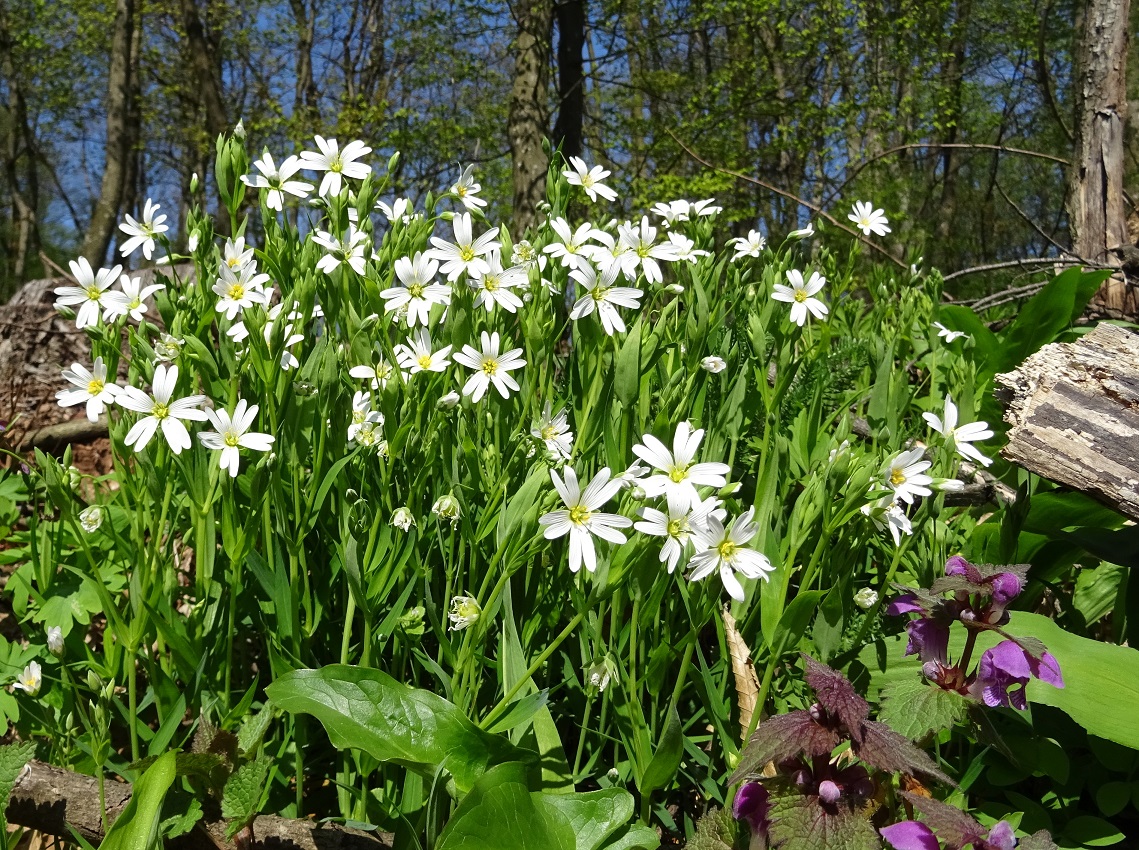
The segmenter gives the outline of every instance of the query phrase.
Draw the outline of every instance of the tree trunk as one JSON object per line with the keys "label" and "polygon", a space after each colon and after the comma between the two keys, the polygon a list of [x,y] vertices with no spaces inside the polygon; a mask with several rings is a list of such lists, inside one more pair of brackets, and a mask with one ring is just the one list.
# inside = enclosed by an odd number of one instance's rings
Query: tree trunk
{"label": "tree trunk", "polygon": [[559,104],[557,117],[553,131],[553,143],[561,146],[562,153],[567,157],[582,155],[585,94],[583,51],[585,40],[585,0],[562,0],[556,4],[556,19],[558,34],[558,50],[557,54],[559,93]]}
{"label": "tree trunk", "polygon": [[[1123,158],[1124,130],[1127,114],[1126,85],[1126,61],[1128,48],[1130,0],[1085,0],[1078,24],[1077,63],[1078,74],[1075,90],[1075,148],[1069,178],[1067,207],[1074,254],[1087,262],[1108,264],[1116,262],[1109,250],[1128,243],[1123,190]],[[1106,282],[1092,302],[1094,307],[1113,316],[1139,316],[1139,291],[1127,286],[1124,275],[1120,274]]]}
{"label": "tree trunk", "polygon": [[[7,129],[5,144],[5,176],[11,197],[12,236],[6,248],[8,260],[0,281],[0,303],[4,303],[28,275],[29,258],[37,256],[39,245],[38,219],[39,195],[35,139],[29,122],[23,90],[15,71],[12,42],[4,3],[0,0],[0,71],[8,82]],[[21,159],[24,163],[25,180],[21,180]]]}
{"label": "tree trunk", "polygon": [[132,126],[131,116],[135,85],[132,63],[132,40],[135,24],[135,0],[116,0],[108,81],[105,159],[99,197],[96,203],[82,245],[81,252],[95,268],[103,264],[118,222],[126,187],[128,159],[131,155],[136,128]]}
{"label": "tree trunk", "polygon": [[297,39],[296,52],[297,56],[296,85],[294,104],[294,118],[299,118],[302,130],[307,133],[311,124],[316,122],[318,94],[315,83],[312,59],[312,52],[315,35],[315,9],[311,13],[303,0],[290,0],[290,5],[297,28]]}
{"label": "tree trunk", "polygon": [[195,83],[194,89],[204,109],[206,131],[211,145],[218,136],[223,134],[230,128],[224,105],[221,78],[221,67],[216,44],[208,37],[202,20],[199,16],[196,0],[180,0],[182,23],[186,38],[187,58],[192,69]]}
{"label": "tree trunk", "polygon": [[519,237],[535,223],[538,205],[544,196],[546,175],[548,164],[543,145],[547,129],[548,70],[553,10],[551,0],[517,0],[510,6],[519,30],[515,45],[515,66],[508,120],[508,135],[512,158],[513,186],[513,221],[515,237]]}
{"label": "tree trunk", "polygon": [[1007,446],[1002,451],[1003,457],[1049,479],[1087,493],[1130,517],[1139,521],[1139,336],[1111,324],[1101,324],[1074,344],[1050,344],[1024,361],[1013,373],[997,375],[998,396],[1006,405],[1005,420],[1012,425]]}

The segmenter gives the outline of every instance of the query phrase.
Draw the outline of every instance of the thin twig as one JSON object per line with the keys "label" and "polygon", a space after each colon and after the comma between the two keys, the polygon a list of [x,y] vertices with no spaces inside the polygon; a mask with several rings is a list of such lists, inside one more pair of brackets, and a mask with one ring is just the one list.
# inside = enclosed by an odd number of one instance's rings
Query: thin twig
{"label": "thin twig", "polygon": [[981,265],[958,270],[942,277],[946,281],[959,277],[982,272],[1015,267],[1049,265],[1068,262],[1067,258],[1059,257],[1046,257],[1042,258],[1028,258]]}
{"label": "thin twig", "polygon": [[714,164],[704,159],[681,141],[669,128],[667,131],[680,148],[698,163],[713,170],[761,187],[793,201],[806,208],[816,215],[826,220],[839,229],[844,231],[890,260],[900,268],[908,270],[908,266],[881,247],[827,213],[819,206],[803,199],[792,193],[774,186],[763,181]]}

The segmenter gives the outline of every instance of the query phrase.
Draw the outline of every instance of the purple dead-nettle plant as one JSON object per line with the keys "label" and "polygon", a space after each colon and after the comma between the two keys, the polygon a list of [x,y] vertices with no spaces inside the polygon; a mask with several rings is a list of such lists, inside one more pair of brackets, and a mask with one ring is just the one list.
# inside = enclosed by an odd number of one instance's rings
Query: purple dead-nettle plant
{"label": "purple dead-nettle plant", "polygon": [[[1038,639],[1012,636],[1004,630],[1010,619],[1008,607],[1025,586],[1028,565],[974,565],[959,555],[947,560],[944,577],[938,579],[927,589],[910,590],[887,605],[887,614],[919,613],[907,626],[909,641],[905,654],[917,654],[923,663],[922,672],[926,679],[944,690],[970,697],[991,707],[1010,706],[1023,710],[1027,707],[1025,687],[1033,677],[1059,688],[1065,687],[1058,662]],[[975,669],[970,670],[978,638],[985,631],[994,631],[1006,639],[983,653]],[[966,629],[966,641],[959,658],[949,659],[950,629],[957,622]]]}
{"label": "purple dead-nettle plant", "polygon": [[870,706],[842,674],[804,655],[807,682],[818,698],[811,707],[764,720],[744,749],[730,783],[747,780],[737,794],[732,810],[736,817],[747,822],[752,834],[752,848],[792,847],[803,850],[834,847],[880,848],[880,839],[869,819],[878,806],[874,801],[882,775],[900,773],[953,784],[928,755],[885,724],[869,719]]}
{"label": "purple dead-nettle plant", "polygon": [[922,820],[908,820],[884,827],[880,831],[888,846],[896,850],[959,850],[967,846],[977,850],[1058,850],[1047,831],[1042,830],[1032,835],[1017,839],[1011,825],[1006,821],[999,821],[990,828],[986,828],[968,814],[939,800],[908,792],[900,792],[900,796],[921,816]]}

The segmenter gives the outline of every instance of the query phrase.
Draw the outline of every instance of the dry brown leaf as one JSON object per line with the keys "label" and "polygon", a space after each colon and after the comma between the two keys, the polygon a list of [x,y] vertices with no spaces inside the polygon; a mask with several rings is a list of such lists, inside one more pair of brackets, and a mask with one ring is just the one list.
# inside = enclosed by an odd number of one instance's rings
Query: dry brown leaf
{"label": "dry brown leaf", "polygon": [[729,651],[731,664],[734,676],[739,710],[739,720],[741,728],[741,737],[747,734],[756,706],[759,690],[759,684],[750,650],[739,631],[729,606],[725,605],[722,611],[726,639]]}

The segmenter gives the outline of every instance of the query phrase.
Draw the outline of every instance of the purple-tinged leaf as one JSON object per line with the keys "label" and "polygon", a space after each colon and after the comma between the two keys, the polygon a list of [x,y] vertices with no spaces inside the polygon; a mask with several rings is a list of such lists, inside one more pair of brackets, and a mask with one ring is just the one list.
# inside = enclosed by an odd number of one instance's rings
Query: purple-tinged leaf
{"label": "purple-tinged leaf", "polygon": [[963,592],[968,594],[983,593],[987,595],[989,591],[988,587],[978,582],[971,581],[965,576],[945,576],[934,581],[929,588],[929,592],[938,597],[946,593],[951,593]]}
{"label": "purple-tinged leaf", "polygon": [[942,842],[952,847],[960,847],[976,841],[986,835],[988,830],[972,817],[960,809],[936,799],[903,791],[900,795],[922,815],[922,820],[932,828]]}
{"label": "purple-tinged leaf", "polygon": [[807,711],[800,710],[781,715],[773,716],[761,722],[753,736],[743,750],[737,768],[728,781],[733,784],[744,778],[759,776],[765,765],[773,761],[778,762],[801,755],[809,757],[829,755],[841,740],[837,731],[817,723]]}
{"label": "purple-tinged leaf", "polygon": [[870,765],[889,772],[901,772],[909,774],[920,774],[950,785],[957,785],[949,776],[942,772],[925,752],[919,749],[906,738],[895,732],[883,723],[868,721],[863,724],[863,733],[861,741],[852,741],[852,747],[859,759]]}
{"label": "purple-tinged leaf", "polygon": [[1007,565],[979,564],[976,568],[982,580],[988,579],[1001,574],[1010,574],[1018,578],[1022,587],[1027,581],[1027,575],[1031,567],[1031,564],[1015,564]]}
{"label": "purple-tinged leaf", "polygon": [[1060,850],[1049,833],[1045,830],[1041,830],[1031,835],[1018,840],[1017,850]]}
{"label": "purple-tinged leaf", "polygon": [[869,705],[842,673],[818,662],[805,654],[803,656],[806,666],[806,680],[816,693],[819,702],[829,713],[838,717],[855,740],[860,736],[860,726],[869,716]]}
{"label": "purple-tinged leaf", "polygon": [[769,842],[772,847],[784,847],[788,850],[879,850],[881,843],[876,830],[869,822],[867,813],[846,805],[824,806],[817,797],[804,795],[793,788],[773,793]]}

